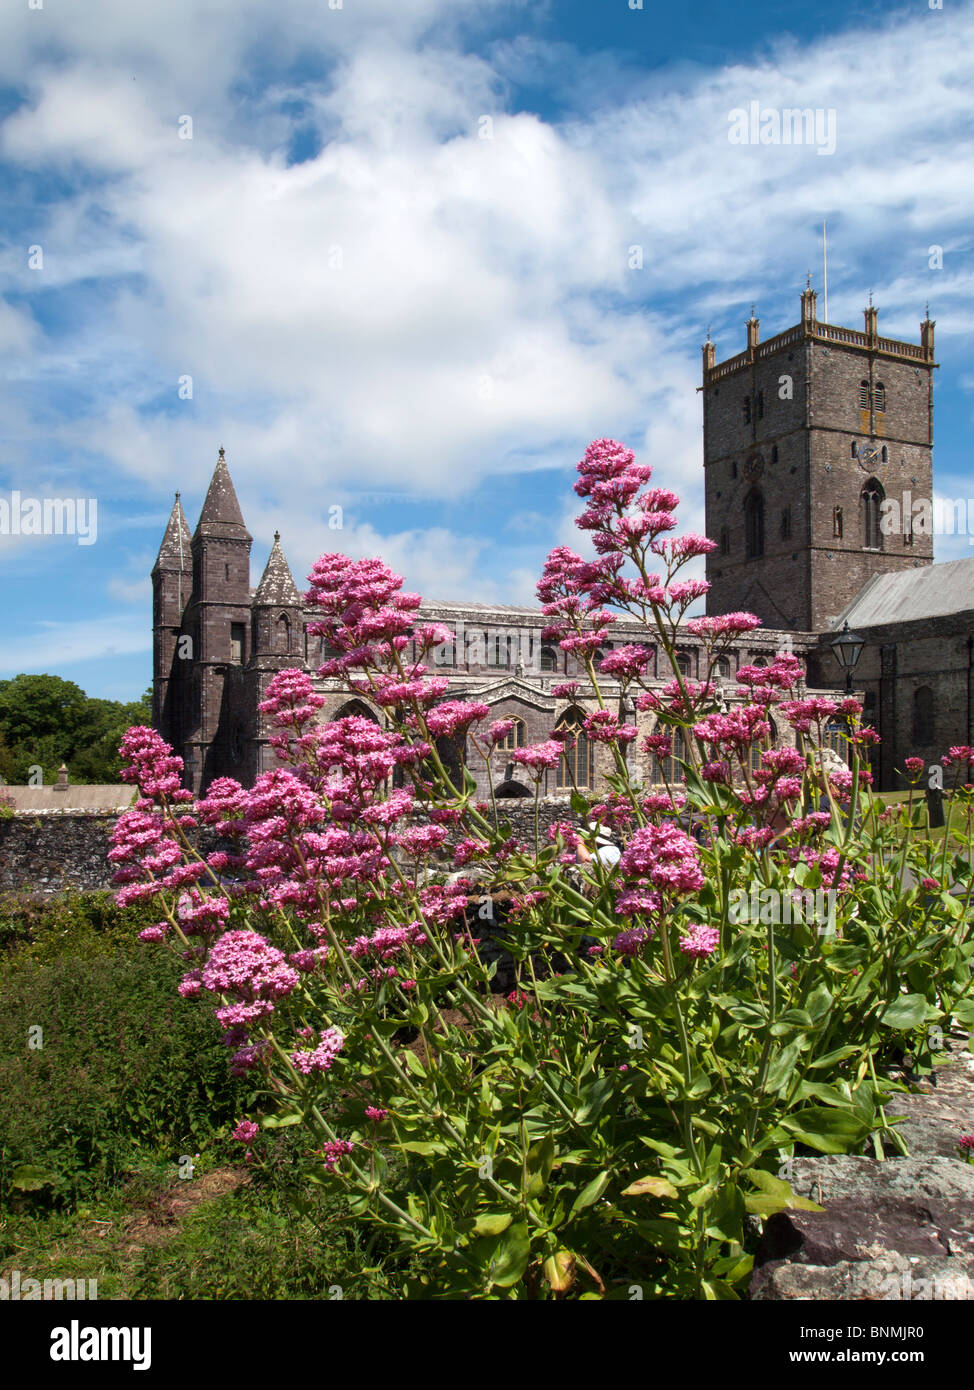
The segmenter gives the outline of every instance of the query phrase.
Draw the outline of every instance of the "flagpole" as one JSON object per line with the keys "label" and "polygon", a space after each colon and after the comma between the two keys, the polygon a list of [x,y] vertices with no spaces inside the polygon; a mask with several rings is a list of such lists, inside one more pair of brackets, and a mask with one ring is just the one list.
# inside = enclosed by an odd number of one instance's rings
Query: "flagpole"
{"label": "flagpole", "polygon": [[827,224],[823,220],[823,276],[824,298],[824,322],[829,323],[828,304],[828,284],[827,261]]}

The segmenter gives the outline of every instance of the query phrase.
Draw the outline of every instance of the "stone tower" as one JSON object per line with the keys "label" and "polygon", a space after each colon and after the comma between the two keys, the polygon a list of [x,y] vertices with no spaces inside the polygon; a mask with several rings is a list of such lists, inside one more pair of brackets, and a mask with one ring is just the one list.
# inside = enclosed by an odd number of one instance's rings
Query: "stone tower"
{"label": "stone tower", "polygon": [[153,597],[153,726],[174,746],[182,742],[182,693],[181,668],[187,664],[179,657],[179,641],[184,613],[192,591],[192,559],[190,534],[178,491],[152,573]]}
{"label": "stone tower", "polygon": [[932,564],[934,542],[928,528],[913,529],[914,506],[921,498],[932,502],[934,324],[926,314],[919,345],[878,336],[876,308],[868,305],[863,332],[819,322],[815,293],[809,286],[801,295],[801,322],[761,344],[757,316],[748,319],[745,351],[719,364],[709,335],[703,349],[704,454],[707,533],[719,546],[707,559],[708,614],[751,610],[770,628],[823,631],[873,575]]}
{"label": "stone tower", "polygon": [[206,786],[213,777],[232,774],[239,761],[241,731],[233,727],[233,712],[243,707],[243,670],[250,656],[251,638],[250,558],[252,538],[245,526],[222,447],[192,541],[192,593],[184,618],[183,630],[191,639],[192,658],[186,698],[189,711],[182,740],[186,785],[195,790]]}
{"label": "stone tower", "polygon": [[258,705],[267,698],[267,686],[279,670],[305,666],[305,647],[303,603],[280,544],[280,534],[275,532],[274,541],[261,579],[252,599],[251,653],[246,672],[247,698],[244,707],[250,721],[238,731],[232,726],[231,740],[235,747],[239,736],[243,736],[248,776],[251,781],[261,772],[280,764],[268,744],[270,721],[262,717]]}

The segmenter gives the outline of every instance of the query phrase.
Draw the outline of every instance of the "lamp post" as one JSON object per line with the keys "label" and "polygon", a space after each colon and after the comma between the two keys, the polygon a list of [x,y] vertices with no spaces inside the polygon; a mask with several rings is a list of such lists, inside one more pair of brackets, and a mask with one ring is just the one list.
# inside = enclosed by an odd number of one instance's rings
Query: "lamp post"
{"label": "lamp post", "polygon": [[839,665],[846,672],[846,692],[851,694],[852,690],[853,673],[858,663],[865,644],[865,639],[857,633],[850,631],[848,621],[845,621],[841,634],[829,644]]}

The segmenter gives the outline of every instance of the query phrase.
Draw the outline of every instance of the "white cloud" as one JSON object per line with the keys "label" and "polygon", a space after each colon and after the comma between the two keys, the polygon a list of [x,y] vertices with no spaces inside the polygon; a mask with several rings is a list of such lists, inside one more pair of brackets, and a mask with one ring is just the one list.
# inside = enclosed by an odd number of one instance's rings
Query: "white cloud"
{"label": "white cloud", "polygon": [[[570,464],[592,436],[624,437],[686,501],[682,521],[703,530],[698,344],[712,316],[722,357],[742,348],[745,306],[757,297],[767,334],[797,319],[797,294],[824,215],[834,226],[832,319],[855,322],[870,283],[882,311],[881,330],[913,336],[926,298],[950,302],[941,326],[967,336],[974,324],[974,277],[962,269],[973,132],[967,55],[974,46],[974,11],[904,15],[716,71],[691,69],[639,79],[628,69],[616,95],[556,125],[508,109],[508,83],[544,66],[591,95],[591,71],[566,48],[529,41],[469,53],[456,32],[503,8],[469,0],[375,0],[334,10],[290,0],[176,0],[164,6],[93,0],[87,6],[12,14],[0,74],[27,87],[30,101],[4,122],[2,151],[12,163],[55,171],[76,191],[34,212],[47,259],[42,280],[23,269],[22,248],[7,248],[7,286],[21,293],[54,287],[64,296],[104,289],[37,352],[33,382],[70,381],[89,401],[57,430],[60,446],[89,460],[94,486],[110,491],[112,479],[202,492],[218,444],[226,445],[248,522],[280,525],[289,549],[308,563],[332,539],[322,528],[327,506],[341,501],[356,518],[341,547],[382,553],[428,593],[504,598],[525,586],[515,571],[486,594],[487,539],[411,522],[398,535],[378,534],[354,499],[368,489],[458,498],[487,478]],[[837,153],[825,159],[807,147],[734,147],[728,140],[728,112],[749,103],[836,109]],[[41,333],[20,308],[0,317],[0,348],[19,362]],[[325,143],[316,158],[288,167],[285,149],[298,122],[316,125]],[[945,245],[945,272],[928,270],[927,247]],[[192,375],[193,400],[177,402],[177,378]],[[281,84],[259,87],[257,53]],[[178,140],[177,120],[193,115],[194,140]],[[644,270],[627,268],[630,245],[643,246]],[[610,59],[597,62],[604,93]]]}
{"label": "white cloud", "polygon": [[6,635],[0,655],[0,676],[8,677],[21,672],[56,670],[91,663],[121,655],[142,653],[152,649],[152,636],[149,624],[134,617],[111,615],[73,622],[39,621],[33,633]]}

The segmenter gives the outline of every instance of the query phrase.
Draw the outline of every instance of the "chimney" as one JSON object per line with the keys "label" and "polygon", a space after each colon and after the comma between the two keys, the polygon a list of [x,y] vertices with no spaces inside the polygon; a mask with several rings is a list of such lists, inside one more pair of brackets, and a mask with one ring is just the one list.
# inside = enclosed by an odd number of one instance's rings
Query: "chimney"
{"label": "chimney", "polygon": [[66,792],[68,789],[68,770],[66,765],[62,763],[58,771],[58,778],[57,783],[53,790],[60,792]]}

